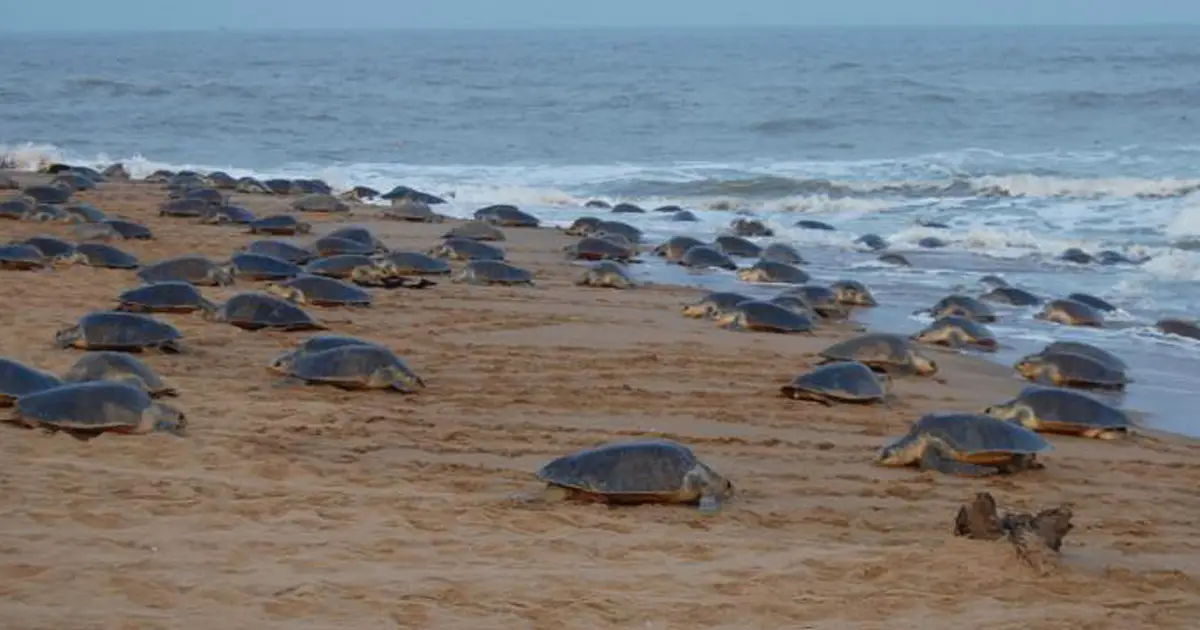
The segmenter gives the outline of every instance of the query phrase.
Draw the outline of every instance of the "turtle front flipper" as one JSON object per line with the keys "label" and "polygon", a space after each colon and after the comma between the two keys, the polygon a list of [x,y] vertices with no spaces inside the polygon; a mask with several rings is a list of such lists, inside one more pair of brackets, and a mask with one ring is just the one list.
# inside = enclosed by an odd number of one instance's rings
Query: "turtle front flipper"
{"label": "turtle front flipper", "polygon": [[1010,474],[1027,470],[1039,470],[1045,467],[1040,461],[1038,461],[1035,454],[1014,454],[1009,462],[998,468],[1001,473]]}
{"label": "turtle front flipper", "polygon": [[929,444],[925,449],[919,462],[920,470],[935,470],[944,474],[960,476],[979,477],[994,475],[1001,472],[998,467],[974,464],[958,461],[944,451],[938,445]]}
{"label": "turtle front flipper", "polygon": [[706,489],[700,496],[698,504],[698,510],[704,514],[714,514],[718,512],[722,509],[724,501],[722,496],[713,489]]}

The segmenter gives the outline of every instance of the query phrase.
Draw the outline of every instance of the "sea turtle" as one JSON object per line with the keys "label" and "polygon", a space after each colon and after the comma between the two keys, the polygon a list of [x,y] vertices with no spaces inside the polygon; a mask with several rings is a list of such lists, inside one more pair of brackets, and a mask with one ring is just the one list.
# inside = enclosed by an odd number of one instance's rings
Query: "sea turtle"
{"label": "sea turtle", "polygon": [[19,220],[25,219],[36,207],[37,203],[32,198],[26,197],[17,197],[0,201],[0,219]]}
{"label": "sea turtle", "polygon": [[227,201],[227,197],[217,189],[205,185],[204,187],[192,188],[174,193],[171,193],[178,198],[183,199],[195,199],[203,201],[214,207],[224,205]]}
{"label": "sea turtle", "polygon": [[472,220],[454,227],[444,234],[442,238],[464,238],[479,241],[505,241],[506,237],[502,229],[494,224],[486,221]]}
{"label": "sea turtle", "polygon": [[993,274],[989,274],[983,276],[978,279],[978,283],[989,288],[1008,287],[1012,285],[1009,282],[1001,276]]}
{"label": "sea turtle", "polygon": [[380,261],[380,265],[386,267],[395,275],[449,275],[452,271],[450,265],[443,259],[435,258],[424,253],[404,251],[393,251]]}
{"label": "sea turtle", "polygon": [[938,368],[936,362],[924,356],[915,348],[910,340],[900,335],[885,333],[867,333],[829,346],[819,353],[825,363],[832,363],[842,361],[859,361],[878,371],[915,374],[921,376],[931,376],[937,373]]}
{"label": "sea turtle", "polygon": [[615,213],[630,214],[643,214],[647,211],[645,209],[635,204],[627,202],[619,202],[611,208],[611,212]]}
{"label": "sea turtle", "polygon": [[398,185],[388,192],[380,196],[380,198],[389,200],[404,199],[409,199],[430,205],[434,205],[446,203],[445,199],[432,194],[417,190],[407,186],[402,185]]}
{"label": "sea turtle", "polygon": [[683,306],[682,311],[684,316],[694,318],[718,317],[730,311],[738,304],[753,299],[740,293],[732,292],[718,291],[709,293],[697,301]]}
{"label": "sea turtle", "polygon": [[378,264],[372,257],[361,255],[340,255],[315,259],[309,262],[302,268],[305,273],[343,279],[350,279],[357,269],[374,267]]}
{"label": "sea turtle", "polygon": [[113,181],[128,181],[131,179],[131,175],[123,163],[118,162],[110,165],[103,169],[101,173],[106,179]]}
{"label": "sea turtle", "polygon": [[754,258],[758,257],[762,254],[763,248],[743,237],[731,235],[719,235],[714,240],[713,245],[728,256],[733,256],[749,258]]}
{"label": "sea turtle", "polygon": [[502,261],[494,260],[471,260],[461,272],[453,278],[453,282],[480,285],[498,284],[503,285],[534,285],[532,272]]}
{"label": "sea turtle", "polygon": [[235,295],[214,311],[204,311],[203,316],[210,321],[227,323],[245,330],[253,330],[270,329],[284,331],[326,330],[327,326],[321,323],[292,302],[271,294],[262,292],[244,292]]}
{"label": "sea turtle", "polygon": [[868,249],[876,251],[887,249],[888,245],[887,241],[879,235],[870,233],[861,236],[854,241],[855,243],[863,246]]}
{"label": "sea turtle", "polygon": [[813,308],[811,304],[801,296],[787,293],[782,293],[767,300],[773,303],[804,315],[814,320],[818,320],[822,318]]}
{"label": "sea turtle", "polygon": [[100,223],[83,223],[77,224],[72,228],[72,233],[76,240],[81,242],[88,241],[103,241],[122,240],[121,235],[110,225],[102,222]]}
{"label": "sea turtle", "polygon": [[16,244],[32,245],[38,249],[46,260],[53,262],[71,263],[76,259],[76,250],[74,245],[68,241],[51,236],[43,235],[38,235],[26,239]]}
{"label": "sea turtle", "polygon": [[158,214],[164,217],[187,218],[201,218],[207,214],[210,209],[212,204],[203,199],[189,198],[179,198],[169,200],[160,205],[158,210]]}
{"label": "sea turtle", "polygon": [[182,434],[188,424],[184,413],[173,406],[153,400],[144,389],[122,382],[100,380],[71,383],[23,397],[17,401],[11,421],[27,426],[90,434],[105,432],[138,434],[160,431]]}
{"label": "sea turtle", "polygon": [[635,288],[637,284],[630,275],[626,267],[621,263],[610,260],[604,260],[594,264],[575,282],[579,286],[586,286],[622,289]]}
{"label": "sea turtle", "polygon": [[88,223],[94,223],[104,221],[107,217],[106,213],[93,205],[88,203],[74,203],[63,206],[63,212],[72,218],[81,222]]}
{"label": "sea turtle", "polygon": [[564,233],[568,235],[581,237],[589,235],[596,231],[602,221],[600,218],[592,216],[585,216],[576,219],[567,227],[563,229]]}
{"label": "sea turtle", "polygon": [[298,198],[292,202],[292,208],[297,211],[315,213],[348,213],[351,207],[343,201],[334,196],[324,193],[311,193]]}
{"label": "sea turtle", "polygon": [[198,311],[213,311],[217,307],[203,295],[195,285],[182,281],[168,281],[143,285],[123,292],[118,297],[118,305],[114,310],[126,312],[151,313],[155,312],[176,313],[188,313]]}
{"label": "sea turtle", "polygon": [[701,240],[688,236],[675,236],[653,248],[652,255],[661,256],[665,258],[667,262],[678,262],[690,247],[706,245]]}
{"label": "sea turtle", "polygon": [[1102,265],[1126,264],[1135,265],[1146,261],[1148,258],[1133,259],[1126,255],[1112,250],[1102,250],[1096,253],[1095,258],[1096,262]]}
{"label": "sea turtle", "polygon": [[855,361],[846,361],[821,366],[797,376],[789,383],[781,387],[781,394],[786,397],[798,400],[807,400],[829,405],[839,402],[872,404],[885,401],[888,394],[889,379],[886,375],[877,373],[865,364]]}
{"label": "sea turtle", "polygon": [[230,204],[225,204],[217,206],[211,206],[200,218],[200,223],[215,225],[246,225],[258,219],[257,215],[243,206]]}
{"label": "sea turtle", "polygon": [[174,174],[172,171],[165,169],[158,169],[143,178],[143,181],[147,183],[163,184],[167,183]]}
{"label": "sea turtle", "polygon": [[768,227],[761,221],[756,219],[739,218],[733,220],[729,227],[730,231],[735,235],[745,237],[774,237],[774,230]]}
{"label": "sea turtle", "polygon": [[1095,261],[1094,257],[1083,250],[1079,248],[1071,247],[1059,254],[1058,259],[1066,262],[1070,262],[1078,264],[1089,264]]}
{"label": "sea turtle", "polygon": [[808,263],[795,248],[789,245],[781,243],[771,243],[762,249],[760,256],[761,260],[782,263],[792,265],[804,265]]}
{"label": "sea turtle", "polygon": [[812,319],[804,314],[768,301],[748,300],[737,304],[715,319],[717,325],[727,329],[760,332],[787,333],[812,333],[814,326]]}
{"label": "sea turtle", "polygon": [[65,373],[62,380],[66,382],[112,381],[121,382],[140,388],[153,397],[174,396],[178,394],[177,390],[169,385],[151,368],[141,360],[125,352],[98,351],[86,353]]}
{"label": "sea turtle", "polygon": [[1043,299],[1028,291],[1016,287],[1008,286],[998,286],[980,296],[980,300],[1006,304],[1013,306],[1035,306],[1042,303]]}
{"label": "sea turtle", "polygon": [[153,240],[153,233],[149,228],[139,223],[129,220],[114,218],[104,219],[102,223],[111,226],[113,229],[121,238],[129,240]]}
{"label": "sea turtle", "polygon": [[953,294],[941,299],[926,311],[932,317],[936,319],[950,315],[955,315],[969,318],[982,323],[992,323],[998,320],[994,311],[987,304],[967,295]]}
{"label": "sea turtle", "polygon": [[70,187],[62,185],[50,184],[52,185],[33,185],[25,187],[22,191],[22,194],[32,198],[39,204],[63,204],[68,202],[73,192]]}
{"label": "sea turtle", "polygon": [[283,374],[287,374],[295,360],[302,355],[315,353],[334,348],[349,345],[380,345],[373,342],[350,336],[326,334],[318,334],[308,338],[291,351],[279,355],[267,365],[270,370]]}
{"label": "sea turtle", "polygon": [[1084,355],[1121,372],[1128,371],[1128,366],[1124,361],[1112,353],[1087,343],[1071,341],[1060,341],[1051,343],[1044,347],[1041,353],[1045,354],[1062,353],[1068,353]]}
{"label": "sea turtle", "polygon": [[808,219],[802,219],[794,223],[794,227],[805,229],[827,231],[834,231],[835,227],[827,223],[820,221]]}
{"label": "sea turtle", "polygon": [[716,268],[728,270],[737,270],[737,265],[728,256],[716,248],[705,245],[699,245],[689,248],[677,263],[683,266],[697,269],[710,268]]}
{"label": "sea turtle", "polygon": [[1066,299],[1082,303],[1098,311],[1110,313],[1118,310],[1116,306],[1098,297],[1089,294],[1076,292],[1068,295]]}
{"label": "sea turtle", "polygon": [[342,345],[318,351],[311,351],[296,355],[285,368],[287,376],[310,383],[331,385],[345,389],[389,389],[403,393],[415,393],[426,387],[425,381],[412,370],[403,359],[390,349],[380,345],[367,343]]}
{"label": "sea turtle", "polygon": [[912,265],[910,261],[903,254],[895,253],[885,253],[878,256],[876,260],[881,263],[898,266],[907,267],[911,267]]}
{"label": "sea turtle", "polygon": [[105,350],[139,352],[148,349],[157,349],[162,352],[177,353],[184,350],[181,343],[182,335],[173,325],[155,319],[147,315],[117,311],[94,311],[83,316],[73,325],[60,330],[55,335],[55,344],[63,349],[72,347],[83,350]]}
{"label": "sea turtle", "polygon": [[49,262],[40,249],[32,245],[24,244],[0,245],[0,269],[21,270],[41,269],[47,266]]}
{"label": "sea turtle", "polygon": [[926,328],[912,336],[913,340],[922,343],[958,348],[968,347],[991,352],[998,349],[998,341],[991,331],[983,324],[971,319],[961,316],[951,315],[937,319]]}
{"label": "sea turtle", "polygon": [[291,180],[283,178],[273,178],[262,181],[263,185],[267,187],[273,194],[282,195],[290,195],[292,192],[292,184]]}
{"label": "sea turtle", "polygon": [[9,406],[22,396],[59,386],[63,383],[58,377],[50,373],[27,365],[14,359],[6,357],[0,357],[0,406]]}
{"label": "sea turtle", "polygon": [[304,274],[282,282],[270,284],[264,289],[268,292],[298,304],[310,304],[318,306],[372,306],[371,294],[361,288],[345,281],[325,276]]}
{"label": "sea turtle", "polygon": [[950,244],[945,240],[937,237],[929,236],[918,239],[916,244],[918,247],[926,249],[937,249],[946,247]]}
{"label": "sea turtle", "polygon": [[599,209],[609,209],[613,206],[607,201],[598,199],[593,199],[585,202],[584,207],[588,208]]}
{"label": "sea turtle", "polygon": [[285,214],[277,214],[257,219],[248,224],[249,233],[256,234],[288,235],[305,234],[309,233],[312,227],[310,223],[302,221],[291,215]]}
{"label": "sea turtle", "polygon": [[674,222],[698,222],[699,218],[692,212],[687,210],[681,210],[672,214],[669,219]]}
{"label": "sea turtle", "polygon": [[1034,315],[1035,318],[1064,325],[1102,327],[1104,322],[1101,312],[1084,303],[1069,299],[1058,299],[1047,302],[1041,311]]}
{"label": "sea turtle", "polygon": [[370,247],[373,252],[386,252],[388,248],[384,244],[374,233],[371,229],[361,226],[351,225],[339,228],[327,234],[322,238],[332,238],[343,239],[356,242],[366,246]]}
{"label": "sea turtle", "polygon": [[228,174],[222,171],[213,171],[202,177],[212,188],[220,190],[233,190],[237,184],[237,180]]}
{"label": "sea turtle", "polygon": [[237,192],[245,194],[273,194],[273,191],[260,181],[252,177],[242,177],[237,180],[234,189]]}
{"label": "sea turtle", "polygon": [[313,243],[313,247],[318,255],[324,257],[339,255],[354,254],[371,256],[377,251],[374,246],[355,240],[333,236],[325,236],[318,239]]}
{"label": "sea turtle", "polygon": [[622,236],[632,244],[637,244],[641,242],[644,236],[641,230],[629,224],[620,221],[602,220],[596,224],[595,229],[591,235],[596,236],[601,236],[605,234],[614,234]]}
{"label": "sea turtle", "polygon": [[737,275],[742,281],[756,283],[768,283],[803,284],[809,281],[811,277],[807,272],[800,268],[786,263],[770,261],[764,259],[756,262],[753,266],[738,270]]}
{"label": "sea turtle", "polygon": [[432,256],[462,261],[480,260],[501,261],[505,260],[505,253],[502,248],[474,240],[461,238],[451,238],[445,240],[429,252]]}
{"label": "sea turtle", "polygon": [[86,242],[88,243],[79,243],[76,247],[76,260],[88,266],[99,268],[120,269],[137,269],[141,264],[137,257],[114,246],[103,243]]}
{"label": "sea turtle", "polygon": [[362,202],[371,200],[379,196],[380,192],[372,188],[365,186],[355,186],[339,194],[339,197],[345,200]]}
{"label": "sea turtle", "polygon": [[1197,322],[1174,318],[1164,318],[1155,323],[1155,328],[1162,333],[1174,335],[1195,340],[1200,340],[1200,326]]}
{"label": "sea turtle", "polygon": [[836,294],[838,303],[846,306],[859,307],[876,307],[878,303],[872,293],[864,283],[853,280],[839,280],[832,283],[830,287]]}
{"label": "sea turtle", "polygon": [[380,212],[382,217],[402,221],[428,223],[442,223],[446,217],[433,211],[427,203],[412,199],[400,198],[391,200],[391,205]]}
{"label": "sea turtle", "polygon": [[291,190],[292,194],[311,194],[332,195],[333,191],[331,186],[322,180],[302,178],[293,180]]}
{"label": "sea turtle", "polygon": [[297,265],[303,265],[316,257],[315,253],[307,248],[283,241],[273,240],[255,240],[240,248],[240,252],[268,256]]}
{"label": "sea turtle", "polygon": [[1025,378],[1031,381],[1063,387],[1073,387],[1099,389],[1122,390],[1129,381],[1124,371],[1113,367],[1088,356],[1066,352],[1044,352],[1026,356],[1015,363],[1014,368]]}
{"label": "sea turtle", "polygon": [[934,470],[947,474],[966,476],[982,476],[1011,473],[1043,467],[1036,459],[1037,454],[1053,450],[1053,446],[1041,435],[1015,423],[1004,421],[985,414],[967,413],[932,413],[921,417],[911,425],[908,433],[883,447],[876,456],[877,463],[884,466],[905,467],[914,465],[924,470]]}
{"label": "sea turtle", "polygon": [[569,258],[580,260],[611,260],[627,262],[636,257],[637,253],[636,248],[618,244],[607,238],[590,236],[584,237],[575,243],[565,246],[564,250]]}
{"label": "sea turtle", "polygon": [[614,505],[658,503],[673,504],[696,504],[702,513],[716,513],[735,492],[732,483],[698,458],[690,448],[671,440],[639,440],[614,443],[580,451],[548,462],[535,475],[548,486],[536,495],[519,497],[524,501],[543,502],[568,500],[605,503]]}
{"label": "sea turtle", "polygon": [[796,296],[802,298],[816,314],[826,319],[837,320],[843,319],[849,316],[849,310],[840,302],[837,291],[830,287],[818,285],[803,285],[785,289],[779,296]]}
{"label": "sea turtle", "polygon": [[478,209],[474,214],[475,219],[489,222],[502,227],[528,227],[535,228],[540,226],[539,218],[522,211],[513,205],[500,204]]}
{"label": "sea turtle", "polygon": [[1134,425],[1124,411],[1085,394],[1065,389],[1032,386],[1024,389],[1012,400],[987,407],[984,413],[1001,419],[1014,421],[1029,429],[1039,432],[1064,434],[1111,440],[1129,432]]}
{"label": "sea turtle", "polygon": [[200,255],[185,255],[163,260],[141,268],[136,275],[142,281],[147,283],[171,281],[183,281],[202,286],[227,286],[233,283],[233,274],[227,265],[222,264]]}

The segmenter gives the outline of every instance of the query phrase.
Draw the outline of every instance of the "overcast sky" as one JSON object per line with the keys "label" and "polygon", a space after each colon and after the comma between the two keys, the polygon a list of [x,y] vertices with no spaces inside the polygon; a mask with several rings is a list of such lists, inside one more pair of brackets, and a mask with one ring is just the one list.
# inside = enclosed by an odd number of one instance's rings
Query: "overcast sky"
{"label": "overcast sky", "polygon": [[1200,23],[1200,0],[510,0],[0,0],[0,30],[185,30],[291,28],[513,28],[641,26],[857,25],[1126,24]]}

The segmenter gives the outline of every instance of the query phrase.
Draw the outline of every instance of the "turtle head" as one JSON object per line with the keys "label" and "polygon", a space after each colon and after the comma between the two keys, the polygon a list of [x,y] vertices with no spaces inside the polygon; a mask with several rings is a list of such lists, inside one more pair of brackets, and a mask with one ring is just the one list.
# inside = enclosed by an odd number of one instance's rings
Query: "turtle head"
{"label": "turtle head", "polygon": [[912,365],[916,374],[922,376],[931,376],[937,373],[938,369],[938,365],[934,360],[927,357],[918,352],[911,352],[911,359]]}
{"label": "turtle head", "polygon": [[211,273],[211,279],[219,286],[228,286],[234,284],[234,271],[232,265],[226,265],[214,269]]}
{"label": "turtle head", "polygon": [[68,348],[74,346],[82,338],[82,331],[78,325],[72,325],[55,333],[55,344],[61,348]]}
{"label": "turtle head", "polygon": [[749,268],[745,269],[741,269],[737,271],[737,277],[741,280],[747,282],[763,282],[765,274],[761,269]]}
{"label": "turtle head", "polygon": [[277,356],[271,360],[267,367],[272,371],[281,374],[287,374],[293,362],[297,355],[296,351],[290,351]]}
{"label": "turtle head", "polygon": [[683,316],[694,318],[703,318],[709,316],[713,311],[712,307],[710,304],[703,302],[697,302],[699,303],[690,304],[683,306],[682,310]]}
{"label": "turtle head", "polygon": [[1038,380],[1042,373],[1046,363],[1041,355],[1035,354],[1024,356],[1014,364],[1014,369],[1024,377],[1030,380]]}
{"label": "turtle head", "polygon": [[388,277],[385,268],[378,266],[361,266],[355,268],[351,271],[349,279],[356,284],[365,285],[374,285],[379,283],[387,277]]}
{"label": "turtle head", "polygon": [[870,292],[863,287],[849,286],[844,286],[837,289],[837,298],[839,302],[850,305],[866,307],[873,307],[878,305],[877,301]]}
{"label": "turtle head", "polygon": [[152,424],[152,430],[172,433],[178,435],[184,435],[187,424],[186,415],[179,409],[171,405],[155,402],[146,411]]}
{"label": "turtle head", "polygon": [[209,322],[225,322],[224,309],[223,307],[212,304],[210,308],[202,308],[200,314],[202,319]]}
{"label": "turtle head", "polygon": [[984,410],[984,414],[1003,420],[1014,422],[1028,428],[1032,428],[1034,417],[1029,408],[1015,400],[989,406]]}
{"label": "turtle head", "polygon": [[264,292],[277,296],[285,300],[298,304],[305,304],[306,300],[304,294],[298,289],[289,286],[285,286],[275,283],[269,283],[264,288]]}
{"label": "turtle head", "polygon": [[876,454],[876,463],[883,466],[896,467],[907,466],[920,459],[920,452],[923,446],[923,440],[916,436],[909,434],[894,440],[882,447]]}

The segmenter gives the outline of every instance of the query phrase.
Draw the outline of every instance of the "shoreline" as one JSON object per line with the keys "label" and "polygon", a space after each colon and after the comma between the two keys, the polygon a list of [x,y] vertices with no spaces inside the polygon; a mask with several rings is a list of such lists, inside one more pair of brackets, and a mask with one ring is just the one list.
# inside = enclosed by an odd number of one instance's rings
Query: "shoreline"
{"label": "shoreline", "polygon": [[[1200,609],[1200,549],[1191,540],[1200,442],[1179,435],[1116,443],[1056,437],[1044,470],[981,481],[872,466],[872,452],[922,414],[936,410],[977,410],[1023,388],[1005,367],[982,358],[929,349],[941,368],[937,379],[897,379],[892,407],[823,406],[782,399],[777,388],[812,365],[816,352],[850,334],[826,328],[814,337],[729,332],[682,316],[678,308],[703,290],[662,284],[621,291],[573,287],[583,268],[567,263],[559,249],[574,240],[553,229],[505,229],[508,259],[535,272],[536,288],[470,287],[440,279],[430,289],[377,291],[372,309],[305,308],[338,332],[389,343],[431,384],[418,396],[275,387],[265,363],[310,333],[247,332],[186,315],[156,315],[180,328],[193,353],[144,359],[182,392],[176,402],[192,419],[190,437],[104,437],[88,443],[13,429],[3,439],[4,527],[13,546],[3,571],[11,604],[0,611],[7,627],[137,622],[140,627],[200,627],[218,613],[235,626],[286,627],[389,619],[406,627],[786,627],[807,623],[863,627],[905,623],[923,628],[998,627],[1011,622],[1035,629],[1063,623],[1187,629]],[[546,460],[602,442],[651,434],[680,440],[732,480],[740,491],[723,514],[707,519],[686,508],[512,507],[508,495],[537,485],[532,473]],[[133,272],[70,267],[43,273],[0,272],[6,295],[20,296],[19,308],[0,312],[5,355],[62,373],[81,353],[51,348],[52,332],[91,310],[113,305],[117,292],[138,284]],[[985,489],[1012,509],[1074,503],[1076,526],[1064,547],[1062,572],[1039,578],[1012,559],[1009,547],[955,539],[949,533],[957,506]],[[146,262],[190,252],[226,259],[234,248],[256,238],[237,226],[210,226],[155,215],[164,187],[112,183],[77,197],[152,227],[157,240],[113,242]],[[317,235],[344,224],[368,225],[391,248],[425,250],[459,220],[432,225],[370,219],[370,205],[344,220],[307,215]],[[70,225],[4,221],[7,238],[70,234]],[[235,195],[234,200],[264,217],[295,198]],[[202,291],[216,301],[260,282]]]}

